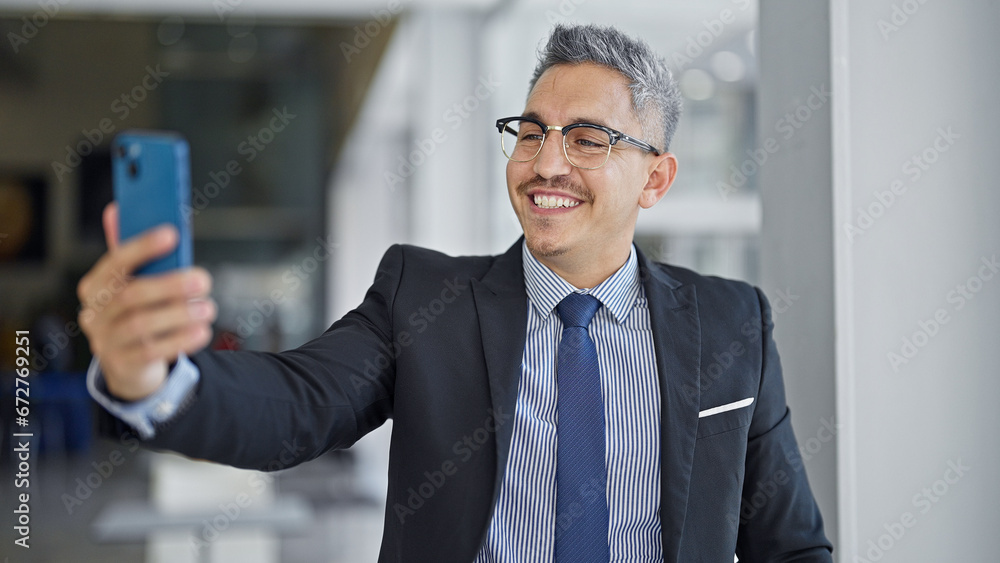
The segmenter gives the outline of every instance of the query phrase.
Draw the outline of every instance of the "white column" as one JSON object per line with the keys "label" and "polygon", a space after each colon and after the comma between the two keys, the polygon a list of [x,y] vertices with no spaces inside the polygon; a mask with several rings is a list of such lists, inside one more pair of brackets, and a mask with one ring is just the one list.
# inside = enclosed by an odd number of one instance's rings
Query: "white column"
{"label": "white column", "polygon": [[415,169],[411,185],[411,238],[414,243],[452,254],[485,253],[489,239],[489,175],[491,171],[486,168],[487,145],[494,137],[490,132],[494,119],[489,101],[497,92],[496,79],[480,67],[480,25],[484,16],[480,12],[452,10],[428,10],[414,14],[414,40],[410,44],[422,54],[410,60],[418,77],[411,102],[412,122],[408,152],[411,156],[422,154],[427,156],[411,158]]}
{"label": "white column", "polygon": [[831,101],[826,93],[830,87],[828,2],[800,2],[793,0],[764,0],[760,7],[759,53],[760,71],[757,112],[757,147],[772,153],[758,172],[762,195],[761,270],[762,285],[772,304],[776,340],[784,370],[786,390],[799,446],[813,491],[823,513],[827,535],[835,542],[838,534],[836,495],[836,463],[837,445],[832,427],[836,429],[835,390],[834,293],[830,116]]}
{"label": "white column", "polygon": [[[778,337],[788,376],[789,402],[825,410],[833,399],[828,374],[833,365],[837,435],[835,473],[825,447],[807,468],[828,520],[835,515],[838,561],[978,561],[996,558],[992,537],[1000,494],[995,469],[1000,463],[996,437],[1000,414],[994,403],[1000,391],[994,354],[1000,330],[1000,245],[1000,191],[995,189],[994,152],[1000,144],[1000,112],[994,98],[1000,84],[1000,67],[990,62],[1000,43],[993,29],[1000,20],[1000,5],[989,1],[831,0],[828,7],[780,0],[763,0],[761,12],[762,71],[761,126],[784,111],[800,87],[825,74],[832,86],[828,143],[806,134],[817,123],[805,122],[785,158],[775,158],[764,179],[764,272],[773,288],[794,280],[810,290],[778,322]],[[835,476],[836,514],[829,510],[830,477]],[[809,426],[796,421],[800,443],[809,438]],[[834,333],[829,331],[831,305]]]}

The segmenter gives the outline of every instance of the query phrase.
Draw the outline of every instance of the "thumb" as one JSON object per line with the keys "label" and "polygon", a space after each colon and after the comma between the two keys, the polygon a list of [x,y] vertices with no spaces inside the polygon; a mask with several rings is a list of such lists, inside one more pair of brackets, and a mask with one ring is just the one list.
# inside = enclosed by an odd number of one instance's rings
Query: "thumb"
{"label": "thumb", "polygon": [[119,209],[117,203],[113,201],[105,207],[103,214],[103,224],[107,246],[109,251],[116,250],[119,244]]}

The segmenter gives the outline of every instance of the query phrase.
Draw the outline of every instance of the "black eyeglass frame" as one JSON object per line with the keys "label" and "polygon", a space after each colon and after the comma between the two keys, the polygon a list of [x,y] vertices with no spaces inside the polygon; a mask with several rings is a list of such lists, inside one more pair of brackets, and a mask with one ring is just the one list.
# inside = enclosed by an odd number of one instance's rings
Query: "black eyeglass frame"
{"label": "black eyeglass frame", "polygon": [[[537,157],[540,152],[549,131],[554,130],[560,131],[563,135],[564,141],[563,146],[565,155],[570,163],[577,168],[592,169],[601,168],[607,161],[607,157],[601,165],[593,168],[580,167],[573,163],[566,152],[565,139],[566,134],[573,129],[585,126],[599,129],[609,134],[609,146],[608,155],[610,155],[610,147],[616,145],[620,140],[658,156],[664,153],[648,143],[632,137],[614,129],[601,125],[583,122],[562,126],[550,126],[535,118],[524,116],[514,116],[498,119],[495,123],[503,141],[503,134],[509,123],[514,120],[531,122],[539,126],[543,132],[543,138],[536,153],[532,158],[525,161],[514,161],[518,162],[528,162]],[[508,159],[513,160],[509,155]]]}

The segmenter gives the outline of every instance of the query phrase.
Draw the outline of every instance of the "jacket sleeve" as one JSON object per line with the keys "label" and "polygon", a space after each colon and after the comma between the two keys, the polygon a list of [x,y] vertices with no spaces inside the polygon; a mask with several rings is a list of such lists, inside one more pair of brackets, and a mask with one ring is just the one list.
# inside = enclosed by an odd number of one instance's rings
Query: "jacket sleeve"
{"label": "jacket sleeve", "polygon": [[245,351],[200,351],[191,357],[201,374],[194,397],[177,416],[156,428],[156,434],[146,445],[242,468],[278,470],[312,459],[331,449],[347,447],[392,416],[395,367],[392,321],[392,308],[403,270],[403,250],[395,245],[384,254],[373,283],[360,306],[344,316],[319,337],[293,350],[277,353]]}
{"label": "jacket sleeve", "polygon": [[832,562],[832,546],[824,535],[822,518],[810,489],[791,423],[790,414],[786,402],[780,362],[772,335],[773,327],[770,307],[766,298],[758,288],[762,324],[761,329],[762,360],[760,388],[748,438],[745,473],[736,552],[741,563]]}

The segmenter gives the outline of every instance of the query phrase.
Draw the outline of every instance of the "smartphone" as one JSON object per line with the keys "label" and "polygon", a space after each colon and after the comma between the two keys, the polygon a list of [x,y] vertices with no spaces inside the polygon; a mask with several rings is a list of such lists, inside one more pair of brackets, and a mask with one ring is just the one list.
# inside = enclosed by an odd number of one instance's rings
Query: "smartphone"
{"label": "smartphone", "polygon": [[180,235],[177,247],[170,253],[139,268],[134,275],[152,275],[192,265],[192,240],[191,229],[189,144],[181,135],[173,132],[128,130],[117,135],[112,144],[112,172],[114,195],[119,207],[119,240],[124,241],[159,225],[169,223],[176,227]]}

